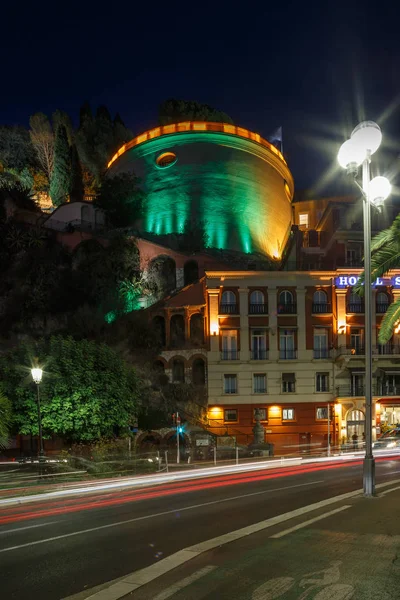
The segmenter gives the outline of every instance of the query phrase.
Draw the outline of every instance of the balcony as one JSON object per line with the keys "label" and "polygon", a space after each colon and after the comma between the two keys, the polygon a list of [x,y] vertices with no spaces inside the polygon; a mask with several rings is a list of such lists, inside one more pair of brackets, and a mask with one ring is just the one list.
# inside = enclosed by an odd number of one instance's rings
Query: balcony
{"label": "balcony", "polygon": [[250,304],[249,307],[249,314],[267,314],[267,305],[265,304]]}
{"label": "balcony", "polygon": [[389,303],[377,303],[376,306],[376,314],[385,314],[389,306]]}
{"label": "balcony", "polygon": [[313,358],[316,359],[329,359],[331,356],[331,350],[328,348],[318,348],[313,350]]}
{"label": "balcony", "polygon": [[329,303],[313,303],[312,306],[312,313],[315,314],[324,314],[331,313],[332,311],[331,304]]}
{"label": "balcony", "polygon": [[400,346],[396,344],[393,344],[389,342],[390,343],[382,344],[378,344],[378,346],[374,347],[373,348],[373,352],[374,354],[385,355],[393,355],[400,354]]}
{"label": "balcony", "polygon": [[377,386],[378,388],[378,394],[382,396],[400,396],[400,385],[391,385],[383,383],[382,383]]}
{"label": "balcony", "polygon": [[224,361],[239,360],[239,356],[240,354],[238,350],[226,350],[221,352],[221,360]]}
{"label": "balcony", "polygon": [[253,350],[255,351],[251,351],[251,360],[268,360],[268,350]]}
{"label": "balcony", "polygon": [[365,395],[365,386],[361,385],[352,386],[346,385],[341,385],[336,387],[336,396],[339,397],[361,397]]}
{"label": "balcony", "polygon": [[351,303],[347,304],[347,313],[360,314],[364,313],[364,303],[362,302],[358,303]]}
{"label": "balcony", "polygon": [[220,304],[219,313],[220,314],[238,314],[238,305],[236,304]]}
{"label": "balcony", "polygon": [[296,314],[297,312],[297,304],[295,303],[288,303],[286,304],[279,304],[278,307],[278,314],[283,315],[283,314],[288,315]]}
{"label": "balcony", "polygon": [[297,359],[297,349],[280,349],[279,354],[279,359],[282,360],[292,360]]}
{"label": "balcony", "polygon": [[365,347],[362,345],[350,345],[352,344],[345,346],[341,346],[337,348],[337,355],[364,356],[365,354]]}

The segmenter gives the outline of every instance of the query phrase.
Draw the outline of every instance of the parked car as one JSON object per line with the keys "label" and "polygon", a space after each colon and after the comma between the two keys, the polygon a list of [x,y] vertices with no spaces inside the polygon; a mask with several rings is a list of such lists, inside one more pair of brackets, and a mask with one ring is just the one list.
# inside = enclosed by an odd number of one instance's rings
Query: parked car
{"label": "parked car", "polygon": [[396,427],[386,433],[373,443],[373,449],[387,449],[400,447],[400,427]]}

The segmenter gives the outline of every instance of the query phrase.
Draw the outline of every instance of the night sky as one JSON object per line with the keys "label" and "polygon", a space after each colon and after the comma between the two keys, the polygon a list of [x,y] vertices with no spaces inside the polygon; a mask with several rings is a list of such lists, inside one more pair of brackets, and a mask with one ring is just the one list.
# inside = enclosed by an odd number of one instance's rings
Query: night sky
{"label": "night sky", "polygon": [[379,153],[380,173],[396,177],[399,165],[400,43],[398,10],[395,2],[311,2],[197,2],[153,1],[108,4],[106,13],[99,3],[30,4],[28,11],[18,2],[11,8],[2,7],[0,44],[1,54],[0,123],[28,125],[29,115],[37,111],[49,114],[57,108],[70,112],[76,123],[82,101],[89,100],[93,107],[105,103],[113,114],[118,111],[135,134],[156,125],[158,105],[169,97],[205,102],[229,114],[235,122],[266,137],[279,126],[283,127],[283,149],[294,176],[297,189],[309,189],[314,196],[345,191],[345,178],[336,168],[335,157],[338,147],[359,121],[366,118],[378,121],[384,133],[384,144]]}

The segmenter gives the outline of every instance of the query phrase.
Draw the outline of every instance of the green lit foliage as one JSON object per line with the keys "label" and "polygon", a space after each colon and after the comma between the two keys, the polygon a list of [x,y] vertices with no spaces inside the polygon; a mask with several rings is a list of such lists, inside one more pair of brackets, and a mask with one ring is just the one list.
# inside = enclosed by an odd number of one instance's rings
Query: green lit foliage
{"label": "green lit foliage", "polygon": [[106,212],[111,223],[117,227],[122,227],[132,225],[134,221],[140,218],[142,214],[144,197],[143,193],[138,184],[138,179],[132,172],[118,174],[112,177],[105,177],[101,185],[100,193],[96,200],[96,204]]}
{"label": "green lit foliage", "polygon": [[57,207],[68,200],[69,193],[71,189],[71,168],[70,151],[66,129],[62,124],[57,129],[54,147],[54,160],[50,183],[50,195],[53,205]]}
{"label": "green lit foliage", "polygon": [[[384,276],[390,269],[398,269],[400,264],[400,214],[394,220],[391,227],[377,234],[371,241],[371,280],[376,282],[376,279]],[[388,342],[392,336],[394,327],[400,319],[400,299],[390,305],[382,320],[378,336],[380,344],[384,344]],[[363,295],[365,275],[362,273],[358,282],[354,289],[356,293]]]}
{"label": "green lit foliage", "polygon": [[76,134],[76,141],[80,159],[88,170],[92,175],[97,185],[100,185],[101,179],[106,169],[107,164],[111,157],[120,146],[133,137],[131,131],[126,128],[118,114],[113,121],[107,108],[103,106],[98,107],[95,117],[88,102],[81,107],[79,128]]}
{"label": "green lit foliage", "polygon": [[33,177],[32,172],[35,161],[35,156],[33,147],[30,140],[29,134],[24,128],[17,126],[0,126],[0,189],[27,191],[31,190],[33,183]]}
{"label": "green lit foliage", "polygon": [[4,448],[8,446],[9,432],[12,418],[11,403],[5,394],[2,386],[0,386],[0,448]]}
{"label": "green lit foliage", "polygon": [[159,121],[160,125],[164,125],[174,123],[185,121],[198,121],[221,122],[233,124],[232,120],[227,114],[212,107],[206,104],[202,104],[195,101],[187,101],[175,99],[168,99],[162,103],[159,109]]}
{"label": "green lit foliage", "polygon": [[21,344],[13,351],[0,357],[0,373],[4,383],[6,393],[13,403],[13,420],[17,433],[38,435],[37,417],[36,390],[29,372],[35,356],[44,370],[43,380],[40,387],[43,431],[45,438],[55,434],[69,441],[94,441],[103,437],[110,438],[127,429],[138,410],[141,383],[133,368],[126,364],[115,351],[105,345],[85,340],[77,341],[69,337],[54,336],[47,340],[42,339],[33,345],[28,343]]}

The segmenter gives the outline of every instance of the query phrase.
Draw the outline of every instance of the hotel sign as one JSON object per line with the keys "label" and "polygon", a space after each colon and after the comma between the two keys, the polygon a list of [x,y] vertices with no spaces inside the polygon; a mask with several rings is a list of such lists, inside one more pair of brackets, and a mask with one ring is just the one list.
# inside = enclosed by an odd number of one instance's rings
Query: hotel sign
{"label": "hotel sign", "polygon": [[[338,288],[343,288],[355,286],[359,280],[359,276],[355,275],[342,275],[335,278],[335,286]],[[387,277],[377,278],[372,285],[375,286],[391,286],[396,288],[400,288],[400,276],[394,276],[392,277]]]}

